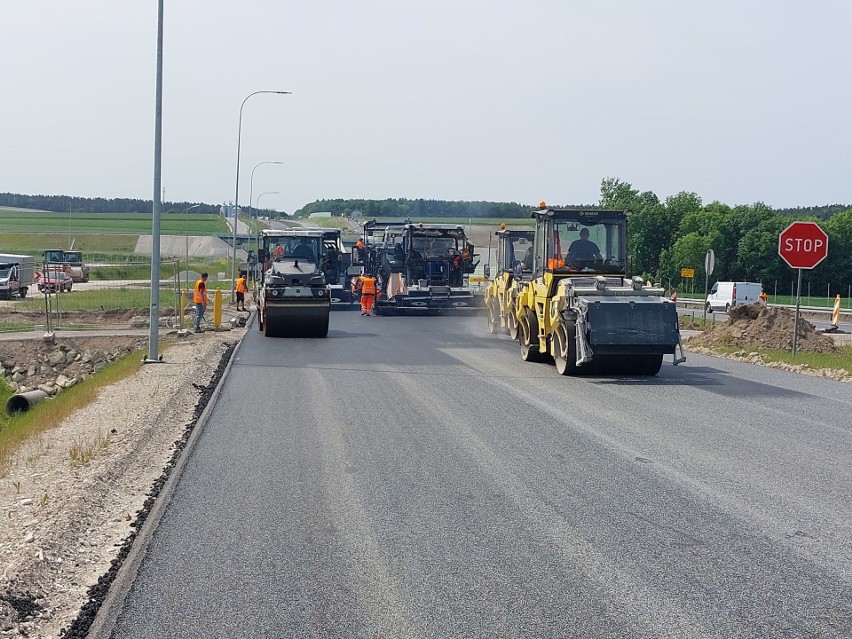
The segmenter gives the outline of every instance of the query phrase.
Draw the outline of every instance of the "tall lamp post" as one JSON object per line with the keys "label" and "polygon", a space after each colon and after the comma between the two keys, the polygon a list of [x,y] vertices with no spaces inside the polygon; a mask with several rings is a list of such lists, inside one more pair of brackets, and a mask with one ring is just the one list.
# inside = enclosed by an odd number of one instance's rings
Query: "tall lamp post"
{"label": "tall lamp post", "polygon": [[291,92],[275,90],[261,90],[250,93],[241,104],[239,112],[238,131],[238,140],[236,170],[234,208],[235,206],[234,216],[233,235],[232,240],[233,244],[232,255],[231,284],[232,282],[230,299],[233,304],[235,297],[236,252],[236,241],[239,205],[240,150],[241,146],[241,130],[242,114],[243,108],[248,99],[257,94],[273,94],[284,95],[291,94]]}
{"label": "tall lamp post", "polygon": [[252,207],[253,179],[255,170],[260,166],[266,164],[272,164],[281,165],[285,163],[278,161],[262,161],[255,165],[252,171],[251,176],[250,184],[249,213],[249,217],[252,218]]}
{"label": "tall lamp post", "polygon": [[264,192],[259,195],[256,200],[255,205],[256,210],[260,210],[260,205],[259,207],[260,200],[264,195],[275,194],[280,194],[280,192]]}
{"label": "tall lamp post", "polygon": [[156,66],[154,156],[153,204],[152,209],[152,253],[151,286],[149,321],[149,335],[148,356],[143,362],[147,363],[160,361],[158,342],[159,321],[160,235],[161,193],[161,160],[162,138],[162,77],[163,55],[163,14],[164,0],[159,0],[158,5],[157,49]]}

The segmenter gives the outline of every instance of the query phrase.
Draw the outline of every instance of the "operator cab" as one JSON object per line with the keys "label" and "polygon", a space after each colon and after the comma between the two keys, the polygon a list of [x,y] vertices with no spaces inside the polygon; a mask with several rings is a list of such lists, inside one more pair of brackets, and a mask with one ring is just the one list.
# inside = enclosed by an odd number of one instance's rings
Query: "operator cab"
{"label": "operator cab", "polygon": [[624,211],[569,209],[546,209],[533,212],[532,216],[543,222],[537,225],[535,240],[533,269],[538,278],[546,270],[555,274],[578,275],[595,275],[602,274],[623,276],[626,272],[626,216]]}

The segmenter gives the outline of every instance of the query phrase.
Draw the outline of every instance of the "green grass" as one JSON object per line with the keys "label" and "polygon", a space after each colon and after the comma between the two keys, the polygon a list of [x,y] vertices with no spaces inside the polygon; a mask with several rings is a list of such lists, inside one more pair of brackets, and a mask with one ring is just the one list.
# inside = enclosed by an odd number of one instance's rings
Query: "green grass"
{"label": "green grass", "polygon": [[5,320],[0,320],[0,333],[7,332],[13,332],[28,331],[32,329],[32,323],[24,323]]}
{"label": "green grass", "polygon": [[[99,213],[73,212],[70,216],[70,230],[68,213],[0,210],[0,225],[7,233],[20,232],[48,232],[65,238],[57,247],[67,248],[69,233],[72,239],[78,236],[95,233],[151,234],[152,215],[148,213]],[[160,220],[161,234],[182,234],[187,231],[192,235],[221,234],[227,233],[229,229],[223,218],[217,215],[199,214],[187,214],[181,213],[163,213]],[[75,241],[75,248],[86,249],[77,246]]]}
{"label": "green grass", "polygon": [[[5,383],[0,382],[0,400],[3,406],[0,416],[0,477],[8,476],[10,459],[15,452],[25,441],[59,425],[73,413],[92,402],[102,388],[130,377],[139,370],[145,351],[141,349],[129,354],[93,376],[58,394],[55,398],[41,402],[25,413],[10,417],[5,412],[5,402],[12,393]],[[73,461],[73,450],[69,452]]]}
{"label": "green grass", "polygon": [[783,362],[793,365],[806,364],[809,368],[816,369],[825,368],[845,370],[852,375],[852,347],[846,346],[840,348],[840,354],[820,353],[800,350],[794,358],[790,350],[780,350],[757,348],[751,348],[745,349],[740,346],[719,346],[712,349],[727,355],[745,351],[749,353],[756,352],[763,356],[765,362]]}
{"label": "green grass", "polygon": [[[68,245],[68,235],[60,233],[8,232],[5,226],[5,222],[0,214],[0,225],[4,230],[0,235],[0,252],[15,254],[31,255],[40,260],[45,249],[66,249]],[[75,249],[84,251],[84,257],[89,259],[89,254],[96,252],[112,254],[132,254],[137,244],[138,234],[88,234],[72,236]]]}
{"label": "green grass", "polygon": [[[150,307],[150,292],[148,287],[144,286],[134,287],[108,288],[85,291],[77,291],[70,293],[63,293],[59,295],[59,307],[62,312],[79,311],[115,310],[143,310],[147,311]],[[18,310],[39,312],[44,310],[44,297],[40,294],[20,303]],[[169,307],[175,305],[175,297],[172,289],[160,288],[161,307]],[[56,309],[56,297],[52,295],[52,302],[54,310]]]}

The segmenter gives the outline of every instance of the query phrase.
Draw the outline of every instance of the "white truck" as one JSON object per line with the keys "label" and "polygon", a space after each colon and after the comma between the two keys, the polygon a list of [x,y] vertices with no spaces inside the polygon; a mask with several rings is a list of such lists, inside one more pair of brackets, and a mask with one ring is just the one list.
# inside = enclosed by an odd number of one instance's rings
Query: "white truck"
{"label": "white truck", "polygon": [[28,290],[34,283],[34,260],[32,256],[5,254],[0,254],[0,299],[11,299],[16,296],[22,298],[26,297]]}
{"label": "white truck", "polygon": [[759,302],[763,284],[751,282],[731,282],[719,281],[714,284],[707,297],[706,306],[708,312],[719,311],[729,312],[733,307],[751,304]]}

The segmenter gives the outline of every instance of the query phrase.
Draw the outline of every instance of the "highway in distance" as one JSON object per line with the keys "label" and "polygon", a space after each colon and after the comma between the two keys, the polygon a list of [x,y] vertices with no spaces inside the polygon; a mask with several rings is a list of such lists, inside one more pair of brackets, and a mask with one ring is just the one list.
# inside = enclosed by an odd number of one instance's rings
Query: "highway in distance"
{"label": "highway in distance", "polygon": [[266,339],[254,327],[246,336],[217,403],[194,447],[139,569],[112,635],[117,638],[326,638],[655,638],[852,638],[852,385],[688,353],[688,363],[674,368],[669,355],[658,377],[560,377],[551,363],[522,363],[516,341],[487,334],[485,317],[362,317],[356,312],[333,312],[328,339]]}

